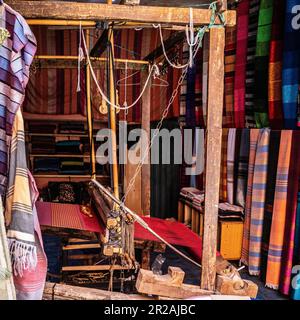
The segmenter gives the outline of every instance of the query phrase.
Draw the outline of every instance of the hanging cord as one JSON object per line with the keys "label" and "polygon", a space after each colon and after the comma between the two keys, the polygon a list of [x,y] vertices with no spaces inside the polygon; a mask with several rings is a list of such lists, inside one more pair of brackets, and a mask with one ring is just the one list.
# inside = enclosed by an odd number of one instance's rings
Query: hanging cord
{"label": "hanging cord", "polygon": [[[133,187],[134,187],[135,181],[145,161],[149,154],[155,139],[159,133],[160,128],[161,129],[163,121],[167,116],[170,108],[174,100],[178,93],[180,87],[184,80],[188,70],[188,63],[184,69],[176,87],[173,92],[169,102],[163,112],[161,120],[158,123],[150,142],[145,151],[144,155],[139,163],[136,168],[135,172],[128,185],[125,193],[122,199],[122,203],[124,204],[128,195]],[[215,26],[216,14],[217,7],[216,6],[217,2],[215,2],[210,5],[212,12],[209,25],[201,27],[198,32],[197,36],[199,41],[197,46],[194,49],[193,54],[193,58],[196,56],[199,50],[202,46],[202,41],[206,31]],[[225,20],[223,14],[218,14],[222,25],[216,27],[224,27]]]}
{"label": "hanging cord", "polygon": [[91,179],[91,182],[99,188],[102,192],[113,200],[120,208],[123,212],[126,212],[131,215],[134,220],[138,223],[145,229],[147,230],[158,239],[165,244],[171,249],[190,262],[197,266],[201,268],[202,266],[198,263],[183,253],[163,238],[159,235],[152,229],[150,227],[141,217],[128,208],[119,200],[95,179]]}
{"label": "hanging cord", "polygon": [[112,103],[104,93],[101,88],[99,84],[90,60],[89,53],[87,48],[85,39],[83,34],[82,33],[82,37],[85,53],[86,55],[89,68],[90,68],[92,77],[96,85],[99,92],[103,98],[108,104],[116,109],[121,110],[125,110],[129,109],[133,107],[139,102],[143,95],[146,89],[152,75],[153,74],[159,74],[159,70],[157,65],[153,64],[150,69],[149,74],[147,78],[144,86],[141,92],[138,97],[132,104],[127,106],[128,107],[122,107],[118,105]]}

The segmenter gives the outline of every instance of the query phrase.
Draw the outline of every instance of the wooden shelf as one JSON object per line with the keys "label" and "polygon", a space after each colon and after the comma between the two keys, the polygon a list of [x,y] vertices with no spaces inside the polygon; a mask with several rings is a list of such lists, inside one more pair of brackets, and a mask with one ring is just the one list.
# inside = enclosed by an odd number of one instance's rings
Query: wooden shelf
{"label": "wooden shelf", "polygon": [[[89,178],[92,176],[89,174],[80,175],[76,174],[73,175],[69,174],[34,174],[32,175],[36,178],[70,178],[68,177],[75,178]],[[97,178],[109,178],[109,176],[107,175],[97,175]]]}
{"label": "wooden shelf", "polygon": [[[32,133],[26,132],[24,133],[28,136],[43,136],[60,137],[84,137],[88,138],[89,137],[88,134],[84,134],[68,133]],[[97,137],[96,133],[95,135],[94,133],[93,137]]]}

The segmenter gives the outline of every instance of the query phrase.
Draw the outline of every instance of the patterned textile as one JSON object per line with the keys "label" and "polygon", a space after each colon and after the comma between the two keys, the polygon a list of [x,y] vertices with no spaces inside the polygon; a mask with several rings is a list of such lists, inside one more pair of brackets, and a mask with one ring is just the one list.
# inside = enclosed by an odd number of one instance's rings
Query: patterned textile
{"label": "patterned textile", "polygon": [[220,201],[223,202],[227,202],[227,156],[228,138],[229,129],[225,127],[222,131],[222,142],[221,161],[221,167],[220,186]]}
{"label": "patterned textile", "polygon": [[238,168],[237,179],[236,196],[235,200],[236,204],[244,208],[245,206],[245,202],[247,187],[248,165],[249,160],[250,138],[250,129],[243,129],[242,132],[240,148],[238,158]]}
{"label": "patterned textile", "polygon": [[282,94],[282,70],[283,48],[284,21],[284,17],[283,13],[285,9],[285,0],[280,1],[274,1],[273,15],[271,37],[270,47],[269,68],[268,92],[269,104],[269,119],[270,125],[272,129],[281,129],[283,126]]}
{"label": "patterned textile", "polygon": [[[294,266],[300,264],[300,192],[298,192],[297,207],[296,218],[295,235],[294,242],[293,263]],[[299,271],[297,271],[297,274],[293,274],[292,284],[294,284],[294,289],[292,286],[291,293],[291,298],[295,300],[300,300],[300,286]]]}
{"label": "patterned textile", "polygon": [[287,200],[286,211],[286,215],[284,235],[283,251],[281,265],[279,290],[284,294],[288,295],[290,291],[291,277],[291,272],[293,265],[293,258],[294,244],[296,221],[297,203],[297,199],[299,184],[299,180],[300,168],[299,164],[300,156],[300,131],[293,131],[290,162],[288,177]]}
{"label": "patterned textile", "polygon": [[36,210],[35,204],[39,194],[38,190],[33,177],[28,170],[28,174],[30,183],[31,198],[33,209],[34,224],[35,234],[35,238],[37,249],[37,264],[35,270],[25,270],[22,277],[20,276],[14,276],[14,281],[16,289],[17,300],[40,300],[42,299],[47,272],[47,258],[45,252],[44,252],[42,236],[39,222]]}
{"label": "patterned textile", "polygon": [[273,212],[274,197],[275,193],[276,178],[278,159],[281,132],[279,131],[271,130],[270,135],[269,149],[268,158],[268,164],[266,194],[265,206],[263,226],[262,242],[261,251],[261,258],[260,277],[264,283],[265,282],[268,253],[270,234]]}
{"label": "patterned textile", "polygon": [[287,0],[286,4],[285,19],[284,49],[283,56],[282,79],[282,88],[283,110],[284,116],[285,128],[290,129],[296,128],[297,116],[297,110],[298,88],[300,81],[300,50],[299,31],[294,29],[291,22],[293,17],[292,10],[293,7],[299,4],[298,0]]}
{"label": "patterned textile", "polygon": [[243,217],[243,208],[239,206],[228,204],[230,203],[223,202],[225,203],[220,203],[219,206],[218,214],[219,218],[224,219],[242,219]]}
{"label": "patterned textile", "polygon": [[249,156],[248,173],[247,190],[245,208],[245,219],[243,233],[242,254],[241,258],[241,262],[248,265],[249,251],[250,229],[251,208],[252,198],[253,179],[254,171],[254,167],[257,147],[259,135],[259,129],[250,129],[250,147]]}
{"label": "patterned textile", "polygon": [[235,128],[231,128],[229,129],[228,138],[227,161],[227,202],[231,204],[234,204],[234,170],[235,150],[236,130]]}
{"label": "patterned textile", "polygon": [[8,248],[6,234],[5,224],[4,219],[2,202],[2,198],[0,196],[0,300],[15,300],[16,298],[15,290],[12,273],[11,266],[11,261]]}
{"label": "patterned textile", "polygon": [[[236,26],[232,27],[227,27],[225,31],[225,57],[224,73],[225,71],[224,78],[224,98],[223,119],[223,126],[229,128],[234,126],[234,87],[235,65],[236,41]],[[234,0],[230,0],[228,3],[228,9],[235,9],[237,5]]]}
{"label": "patterned textile", "polygon": [[269,53],[271,34],[272,27],[273,5],[273,0],[261,0],[260,3],[259,16],[258,23],[257,38],[255,60],[255,74],[254,107],[254,112],[256,124],[258,128],[266,127],[269,125],[268,116],[268,69]]}
{"label": "patterned textile", "polygon": [[33,270],[36,266],[37,262],[36,247],[34,232],[34,218],[29,186],[29,181],[27,169],[25,139],[23,117],[20,109],[17,110],[13,127],[12,138],[10,153],[10,157],[8,181],[8,187],[6,195],[5,217],[8,228],[7,234],[14,273],[17,276],[22,276],[25,270]]}
{"label": "patterned textile", "polygon": [[7,185],[8,159],[8,155],[11,141],[12,129],[16,112],[22,104],[24,99],[25,89],[28,81],[29,73],[29,69],[36,50],[36,41],[31,31],[24,18],[4,3],[0,8],[0,27],[5,29],[9,32],[10,36],[4,40],[0,46],[1,67],[0,78],[0,156],[0,195],[4,196]]}
{"label": "patterned textile", "polygon": [[245,119],[247,128],[252,128],[257,126],[254,119],[254,87],[255,89],[254,82],[254,75],[255,59],[256,43],[258,22],[258,18],[259,6],[260,0],[250,0],[249,13],[248,37],[247,50],[246,78],[245,99]]}
{"label": "patterned textile", "polygon": [[238,4],[237,11],[237,34],[236,57],[235,69],[234,88],[234,124],[236,128],[244,128],[245,124],[245,87],[246,73],[247,51],[247,44],[248,30],[249,16],[248,16],[250,0],[243,0]]}
{"label": "patterned textile", "polygon": [[249,273],[252,275],[258,275],[260,272],[260,259],[263,225],[264,212],[266,188],[267,183],[268,153],[269,145],[270,129],[263,129],[260,130],[257,147],[255,161],[253,177],[251,206],[250,223],[249,253]]}
{"label": "patterned textile", "polygon": [[286,214],[288,184],[288,177],[290,161],[291,150],[292,134],[292,130],[286,130],[281,132],[281,136],[277,172],[274,202],[273,214],[270,237],[267,266],[266,285],[267,286],[274,289],[278,289],[280,277],[280,273],[282,254],[284,239],[284,233]]}

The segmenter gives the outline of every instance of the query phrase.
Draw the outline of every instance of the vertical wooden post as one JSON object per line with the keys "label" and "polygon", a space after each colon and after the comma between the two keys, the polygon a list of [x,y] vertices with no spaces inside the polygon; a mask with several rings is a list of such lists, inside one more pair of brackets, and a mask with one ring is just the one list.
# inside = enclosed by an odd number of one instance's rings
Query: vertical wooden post
{"label": "vertical wooden post", "polygon": [[[89,141],[91,152],[90,156],[91,166],[91,173],[92,179],[96,179],[96,158],[94,142],[93,135],[93,123],[92,116],[91,95],[91,77],[90,70],[89,66],[86,66],[86,96],[87,110],[88,130]],[[89,32],[87,29],[86,34],[86,40],[87,48],[89,51],[90,47],[90,41]]]}
{"label": "vertical wooden post", "polygon": [[223,95],[224,93],[224,58],[225,32],[224,28],[211,28],[208,35],[209,41],[204,43],[209,45],[208,85],[208,94],[207,99],[208,103],[207,118],[206,156],[205,202],[204,228],[202,258],[202,268],[201,285],[202,289],[215,290],[216,268],[217,229],[218,217],[219,189],[220,177],[221,148],[222,128]]}
{"label": "vertical wooden post", "polygon": [[[145,159],[145,163],[141,169],[141,193],[142,199],[141,199],[143,215],[150,215],[150,211],[151,209],[150,205],[151,197],[151,183],[150,160],[150,152]],[[142,97],[142,120],[141,127],[146,134],[146,136],[142,135],[141,147],[143,151],[148,145],[150,141],[151,137],[150,119],[151,101],[151,80],[150,80]],[[148,76],[148,72],[142,72],[142,80],[141,82],[143,86],[146,81]],[[144,156],[143,152],[141,152],[142,159]]]}

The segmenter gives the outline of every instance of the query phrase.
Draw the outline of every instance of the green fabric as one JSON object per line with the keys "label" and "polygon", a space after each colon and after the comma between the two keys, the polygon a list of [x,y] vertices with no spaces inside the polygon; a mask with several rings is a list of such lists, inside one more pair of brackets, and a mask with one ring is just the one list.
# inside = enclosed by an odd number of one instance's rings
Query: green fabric
{"label": "green fabric", "polygon": [[261,0],[260,4],[258,25],[257,34],[256,50],[255,57],[255,87],[254,96],[254,115],[257,127],[260,128],[269,127],[268,108],[268,71],[269,53],[271,36],[272,28],[273,6],[273,0]]}

